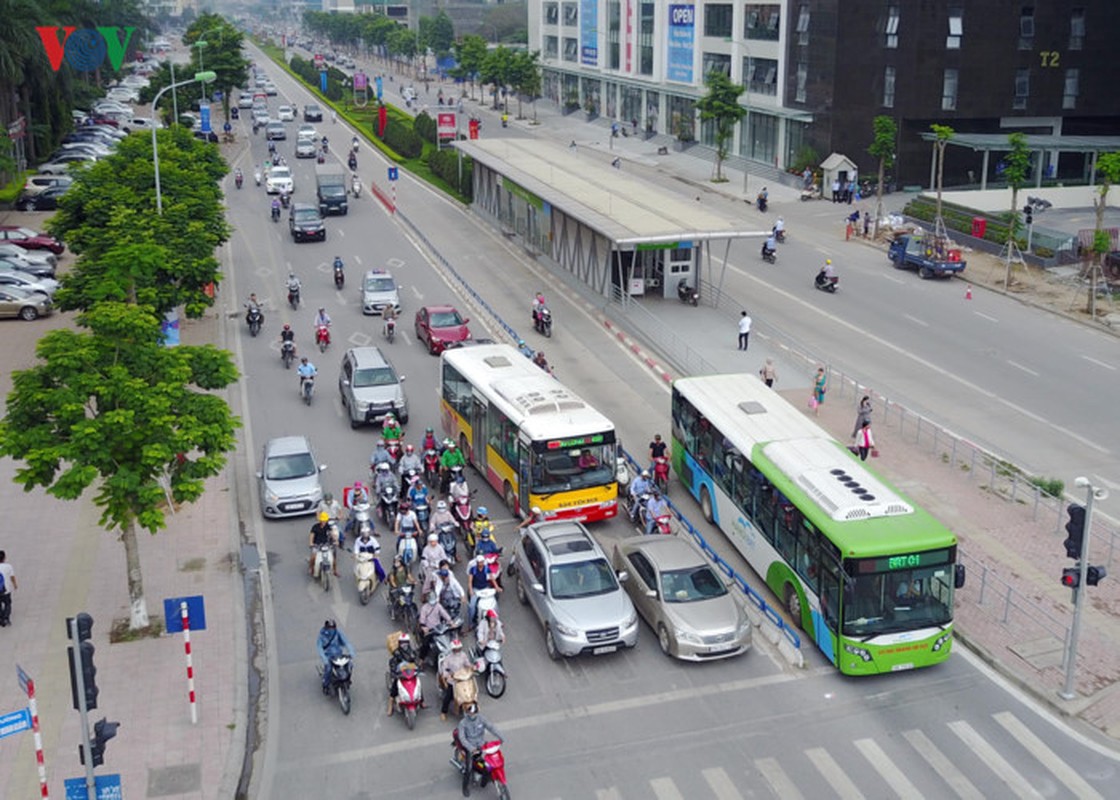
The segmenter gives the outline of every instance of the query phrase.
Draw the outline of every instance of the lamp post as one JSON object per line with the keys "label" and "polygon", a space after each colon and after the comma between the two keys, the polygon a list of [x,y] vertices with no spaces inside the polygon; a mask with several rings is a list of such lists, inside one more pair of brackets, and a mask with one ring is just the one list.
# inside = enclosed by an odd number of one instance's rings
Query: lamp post
{"label": "lamp post", "polygon": [[173,121],[178,124],[179,116],[177,98],[177,92],[175,89],[175,81],[176,83],[174,61],[169,59],[169,66],[172,86],[173,108]]}
{"label": "lamp post", "polygon": [[[201,71],[195,74],[193,78],[172,84],[162,89],[157,93],[152,102],[152,109],[153,123],[158,119],[156,108],[160,97],[169,90],[196,82],[204,83],[208,81],[213,81],[216,77],[215,73]],[[157,126],[153,124],[152,129],[152,142],[155,185],[157,205],[157,213],[162,216],[162,204],[156,130]]]}

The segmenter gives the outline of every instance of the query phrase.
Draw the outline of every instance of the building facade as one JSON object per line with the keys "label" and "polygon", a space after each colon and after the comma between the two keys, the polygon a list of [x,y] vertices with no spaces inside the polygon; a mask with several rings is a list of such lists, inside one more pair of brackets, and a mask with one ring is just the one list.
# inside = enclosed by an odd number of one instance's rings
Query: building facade
{"label": "building facade", "polygon": [[[748,113],[736,129],[730,152],[783,170],[800,161],[810,147],[821,161],[834,151],[848,155],[866,176],[877,167],[867,152],[875,115],[892,115],[899,127],[896,175],[899,184],[928,181],[930,147],[917,136],[935,122],[963,132],[1079,134],[1120,134],[1120,94],[1105,87],[1112,71],[1106,53],[1120,36],[1120,2],[1113,0],[789,0],[782,2],[684,2],[680,0],[530,0],[528,45],[541,53],[544,96],[576,113],[604,116],[654,132],[714,145],[714,126],[700,123],[694,103],[705,94],[704,76],[717,69],[747,89],[739,100]],[[975,160],[968,151],[949,151],[945,183],[979,182]],[[1048,177],[1083,177],[1086,161],[1082,157],[1049,155],[1042,168]],[[993,159],[990,178],[998,179],[999,159]]]}

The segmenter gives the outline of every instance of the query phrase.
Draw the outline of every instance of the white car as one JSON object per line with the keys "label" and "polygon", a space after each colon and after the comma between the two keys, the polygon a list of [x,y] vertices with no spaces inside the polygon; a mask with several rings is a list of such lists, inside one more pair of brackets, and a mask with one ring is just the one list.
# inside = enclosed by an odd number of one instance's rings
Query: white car
{"label": "white car", "polygon": [[315,125],[308,123],[301,124],[297,133],[297,138],[309,137],[314,140],[318,140],[319,138]]}
{"label": "white car", "polygon": [[285,192],[291,195],[294,190],[294,182],[291,170],[285,166],[274,166],[270,170],[266,179],[266,190],[268,194],[276,194]]}
{"label": "white car", "polygon": [[150,130],[154,127],[159,128],[163,127],[161,123],[155,122],[152,118],[146,117],[133,117],[127,126],[131,130]]}
{"label": "white car", "polygon": [[283,122],[294,121],[295,117],[295,111],[290,105],[280,105],[277,111],[279,121]]}
{"label": "white car", "polygon": [[253,98],[251,94],[243,92],[239,95],[238,106],[241,109],[251,109],[253,105]]}
{"label": "white car", "polygon": [[119,86],[110,89],[105,95],[109,100],[121,101],[132,104],[139,102],[139,92],[134,88],[126,86]]}
{"label": "white car", "polygon": [[121,102],[107,99],[98,101],[92,106],[92,111],[99,114],[103,114],[109,112],[131,112],[130,106]]}
{"label": "white car", "polygon": [[98,160],[95,156],[87,153],[75,153],[71,154],[63,154],[51,161],[39,166],[39,172],[43,174],[66,174],[75,163],[92,163]]}
{"label": "white car", "polygon": [[0,258],[16,264],[21,268],[49,266],[53,268],[57,265],[57,256],[46,250],[28,250],[16,244],[8,242],[0,242]]}

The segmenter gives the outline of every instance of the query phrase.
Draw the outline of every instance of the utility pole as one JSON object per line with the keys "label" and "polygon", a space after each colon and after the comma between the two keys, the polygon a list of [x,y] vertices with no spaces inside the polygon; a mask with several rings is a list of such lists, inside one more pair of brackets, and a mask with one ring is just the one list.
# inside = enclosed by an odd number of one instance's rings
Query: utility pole
{"label": "utility pole", "polygon": [[1074,689],[1077,650],[1085,588],[1090,585],[1094,585],[1105,576],[1105,567],[1089,565],[1088,554],[1094,500],[1105,500],[1108,496],[1107,490],[1093,486],[1087,478],[1079,477],[1074,480],[1077,487],[1086,489],[1087,497],[1085,508],[1073,504],[1069,507],[1070,521],[1065,528],[1070,535],[1064,543],[1069,557],[1080,559],[1076,567],[1063,570],[1062,582],[1073,589],[1074,614],[1066,660],[1066,672],[1064,688],[1059,694],[1062,699],[1069,700],[1076,699],[1077,695]]}

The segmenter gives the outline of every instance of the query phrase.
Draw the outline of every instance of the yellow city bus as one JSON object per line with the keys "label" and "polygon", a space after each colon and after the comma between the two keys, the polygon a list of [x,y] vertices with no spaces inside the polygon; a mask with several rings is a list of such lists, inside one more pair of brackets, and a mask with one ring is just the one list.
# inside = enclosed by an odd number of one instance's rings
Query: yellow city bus
{"label": "yellow city bus", "polygon": [[440,409],[442,429],[461,447],[468,460],[502,496],[513,513],[527,514],[532,507],[539,507],[548,517],[594,521],[614,517],[618,511],[616,474],[616,434],[612,422],[526,358],[518,349],[507,345],[485,344],[450,349],[441,354]]}

